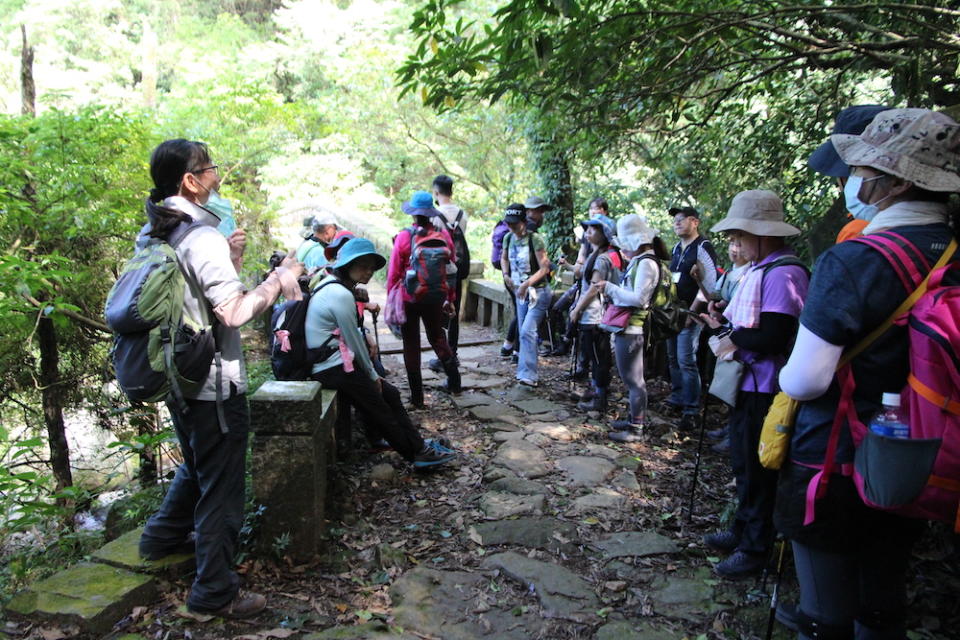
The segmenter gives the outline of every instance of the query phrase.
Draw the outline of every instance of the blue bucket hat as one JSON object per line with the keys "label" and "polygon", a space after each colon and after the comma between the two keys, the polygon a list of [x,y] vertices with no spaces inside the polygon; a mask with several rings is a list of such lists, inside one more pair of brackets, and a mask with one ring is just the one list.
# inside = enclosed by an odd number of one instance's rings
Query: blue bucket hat
{"label": "blue bucket hat", "polygon": [[331,267],[335,269],[347,266],[353,261],[361,257],[368,255],[374,255],[377,259],[377,263],[375,269],[379,270],[386,265],[386,260],[382,255],[378,254],[375,247],[371,241],[365,238],[355,238],[349,240],[343,245],[338,254],[336,262]]}
{"label": "blue bucket hat", "polygon": [[413,216],[424,216],[431,217],[442,216],[442,213],[434,207],[433,195],[426,191],[416,191],[412,196],[408,202],[404,202],[401,206],[402,210],[406,213]]}
{"label": "blue bucket hat", "polygon": [[601,214],[593,217],[580,223],[582,227],[585,231],[588,226],[595,226],[600,227],[608,242],[613,243],[616,233],[616,226],[612,219],[607,216]]}
{"label": "blue bucket hat", "polygon": [[[879,105],[859,105],[845,108],[838,113],[832,134],[838,134],[861,135],[876,115],[890,108]],[[833,177],[847,177],[850,173],[850,168],[841,158],[834,147],[832,139],[828,139],[811,154],[808,160],[809,166],[819,173]]]}

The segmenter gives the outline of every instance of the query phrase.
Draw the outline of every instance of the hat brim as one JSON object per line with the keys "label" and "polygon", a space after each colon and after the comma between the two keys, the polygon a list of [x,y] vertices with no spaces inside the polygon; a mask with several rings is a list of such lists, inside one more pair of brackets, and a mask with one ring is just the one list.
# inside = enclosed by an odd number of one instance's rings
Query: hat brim
{"label": "hat brim", "polygon": [[414,207],[408,202],[401,203],[401,208],[403,212],[413,216],[418,216],[435,217],[444,215],[440,211],[433,207]]}
{"label": "hat brim", "polygon": [[727,231],[744,231],[758,236],[779,237],[790,237],[798,235],[802,232],[799,229],[785,222],[756,220],[736,218],[726,218],[709,229],[711,233]]}
{"label": "hat brim", "polygon": [[838,154],[831,140],[828,140],[815,149],[808,159],[808,164],[812,169],[821,174],[839,178],[849,176],[850,168],[841,158]]}
{"label": "hat brim", "polygon": [[382,255],[374,251],[370,251],[350,256],[347,258],[342,258],[338,255],[338,260],[332,266],[332,268],[337,269],[347,266],[358,259],[365,256],[374,256],[376,259],[376,263],[375,270],[380,270],[386,265],[387,261]]}
{"label": "hat brim", "polygon": [[502,221],[507,224],[514,224],[520,222],[526,222],[526,216],[522,214],[518,215],[505,216]]}
{"label": "hat brim", "polygon": [[835,134],[830,138],[840,158],[849,166],[866,166],[911,182],[917,186],[928,191],[953,193],[960,192],[960,174],[931,165],[920,163],[901,153],[879,147],[863,141],[859,135]]}

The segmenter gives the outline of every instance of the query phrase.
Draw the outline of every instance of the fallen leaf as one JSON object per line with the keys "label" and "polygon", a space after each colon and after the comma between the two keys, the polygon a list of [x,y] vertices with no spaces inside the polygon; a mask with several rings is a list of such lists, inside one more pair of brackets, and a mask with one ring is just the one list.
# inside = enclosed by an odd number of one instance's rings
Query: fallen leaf
{"label": "fallen leaf", "polygon": [[181,605],[175,610],[174,614],[178,617],[194,620],[198,622],[204,623],[208,622],[215,617],[211,615],[202,614],[189,611],[185,605]]}
{"label": "fallen leaf", "polygon": [[257,634],[262,638],[277,638],[282,639],[298,633],[299,630],[282,628],[276,628]]}

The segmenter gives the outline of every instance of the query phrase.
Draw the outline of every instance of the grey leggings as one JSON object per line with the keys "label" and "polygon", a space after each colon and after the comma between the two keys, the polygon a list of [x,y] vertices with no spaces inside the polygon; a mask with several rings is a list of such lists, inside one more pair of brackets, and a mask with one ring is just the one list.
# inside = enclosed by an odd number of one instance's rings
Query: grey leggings
{"label": "grey leggings", "polygon": [[644,377],[644,338],[642,333],[632,334],[621,333],[615,336],[615,357],[619,373],[628,391],[629,399],[629,421],[643,425],[647,408],[647,394]]}

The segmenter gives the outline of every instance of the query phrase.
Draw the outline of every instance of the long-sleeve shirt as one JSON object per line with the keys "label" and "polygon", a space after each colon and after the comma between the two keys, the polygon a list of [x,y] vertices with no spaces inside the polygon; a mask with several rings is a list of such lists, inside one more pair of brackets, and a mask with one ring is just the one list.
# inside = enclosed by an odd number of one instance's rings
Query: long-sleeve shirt
{"label": "long-sleeve shirt", "polygon": [[[405,302],[413,302],[413,299],[404,286],[404,277],[409,266],[413,248],[412,241],[413,234],[409,233],[409,228],[404,228],[395,237],[388,268],[387,289],[388,293],[399,286],[401,293],[401,299]],[[429,231],[436,229],[445,240],[450,251],[451,256],[450,260],[451,264],[456,264],[456,255],[454,245],[449,232],[442,226],[434,227],[429,223],[425,228]],[[448,291],[448,300],[453,303],[456,296],[456,289],[452,287]]]}
{"label": "long-sleeve shirt", "polygon": [[631,320],[625,329],[624,333],[642,333],[645,313],[640,313],[648,308],[660,277],[657,259],[643,259],[644,256],[654,256],[652,250],[632,258],[627,267],[620,286],[610,281],[605,288],[605,293],[614,305],[622,307],[633,307],[638,311],[631,315]]}
{"label": "long-sleeve shirt", "polygon": [[[365,340],[358,326],[357,306],[352,292],[344,286],[334,283],[323,287],[310,299],[305,324],[305,332],[307,347],[311,349],[319,348],[328,340],[335,330],[339,329],[339,338],[334,338],[328,344],[336,349],[341,339],[343,344],[352,354],[354,368],[367,374],[373,381],[379,378],[371,360]],[[345,364],[341,350],[337,349],[329,358],[314,364],[312,369],[314,373]],[[331,275],[323,277],[320,285],[336,278]]]}

